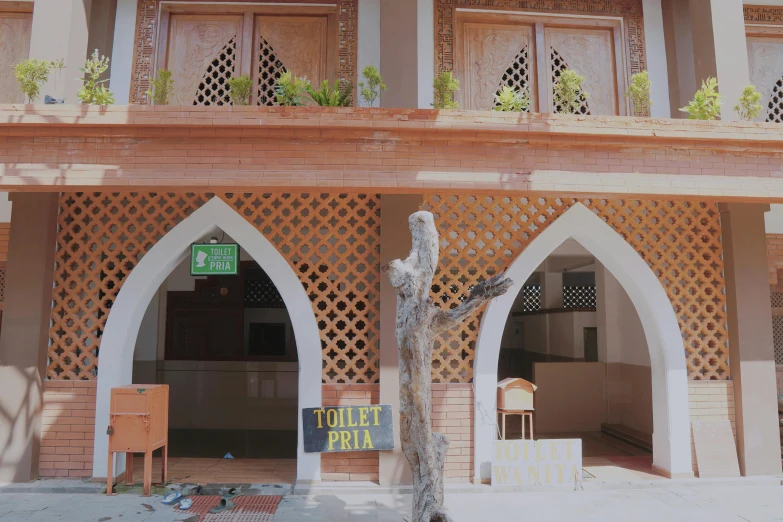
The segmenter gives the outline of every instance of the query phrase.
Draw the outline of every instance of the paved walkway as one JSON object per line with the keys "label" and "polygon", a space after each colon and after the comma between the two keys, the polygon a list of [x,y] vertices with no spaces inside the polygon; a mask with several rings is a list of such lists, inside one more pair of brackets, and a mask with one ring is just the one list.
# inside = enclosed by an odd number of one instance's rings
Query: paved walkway
{"label": "paved walkway", "polygon": [[[783,486],[767,485],[733,485],[657,487],[619,491],[543,492],[525,493],[447,493],[447,506],[455,522],[488,522],[526,520],[541,522],[581,521],[688,522],[754,522],[783,521]],[[93,494],[0,493],[0,522],[197,522],[197,517],[175,514],[173,508],[160,505],[160,497],[145,498],[129,494],[110,497]],[[401,522],[408,511],[409,496],[401,495],[356,495],[343,494],[308,497],[290,495],[284,498],[273,522]]]}

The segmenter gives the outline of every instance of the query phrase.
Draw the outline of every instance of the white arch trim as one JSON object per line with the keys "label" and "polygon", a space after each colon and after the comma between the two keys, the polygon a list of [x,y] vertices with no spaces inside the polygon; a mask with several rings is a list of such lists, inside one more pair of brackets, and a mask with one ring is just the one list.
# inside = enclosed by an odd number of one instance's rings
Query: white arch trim
{"label": "white arch trim", "polygon": [[[105,477],[108,463],[108,440],[106,429],[108,424],[111,388],[132,383],[133,354],[142,319],[153,295],[171,272],[189,255],[191,245],[218,227],[245,249],[270,277],[283,299],[289,312],[298,350],[299,366],[298,391],[299,410],[304,407],[320,407],[322,362],[320,334],[310,301],[299,279],[286,260],[260,232],[218,197],[214,197],[166,234],[141,260],[125,281],[112,307],[101,342],[96,412],[93,477]],[[320,454],[304,453],[301,413],[298,416],[297,482],[320,481]]]}
{"label": "white arch trim", "polygon": [[514,286],[504,295],[492,301],[483,316],[477,341],[474,374],[475,401],[474,406],[474,475],[476,480],[489,480],[491,475],[492,441],[496,440],[496,392],[498,361],[502,334],[514,300],[531,274],[565,240],[572,238],[593,254],[617,279],[631,299],[641,320],[650,353],[653,395],[653,466],[672,477],[693,477],[691,454],[687,375],[682,337],[671,303],[657,277],[634,249],[606,223],[581,203],[577,203],[545,229],[513,262],[505,274],[514,281]]}

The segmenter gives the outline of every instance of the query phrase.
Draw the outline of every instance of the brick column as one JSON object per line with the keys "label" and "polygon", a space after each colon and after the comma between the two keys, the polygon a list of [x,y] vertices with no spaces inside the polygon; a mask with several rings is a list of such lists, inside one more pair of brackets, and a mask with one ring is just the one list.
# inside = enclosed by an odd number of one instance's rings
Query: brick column
{"label": "brick column", "polygon": [[31,34],[30,51],[30,58],[53,60],[64,59],[66,68],[59,73],[52,75],[41,91],[41,104],[44,95],[48,94],[58,98],[65,97],[67,104],[76,104],[80,103],[76,95],[82,84],[80,79],[84,76],[78,69],[83,68],[88,49],[89,24],[92,0],[35,0]]}
{"label": "brick column", "polygon": [[49,334],[49,323],[51,306],[58,197],[57,193],[17,193],[10,196],[13,203],[2,326],[0,333],[0,448],[0,482],[25,482],[37,477],[41,432],[41,410]]}
{"label": "brick column", "polygon": [[764,213],[770,209],[768,204],[720,204],[725,267],[728,320],[730,369],[734,387],[737,441],[740,470],[744,476],[781,474],[780,446],[776,397],[777,393],[769,291]]}
{"label": "brick column", "polygon": [[750,79],[742,0],[690,0],[690,14],[696,83],[699,88],[703,79],[712,76],[718,79],[720,92],[725,98],[721,119],[731,121],[737,120],[738,116],[733,108],[738,101],[744,87],[750,83]]}
{"label": "brick column", "polygon": [[[395,332],[396,320],[396,294],[386,275],[381,274],[380,300],[380,404],[392,404],[394,415],[395,451],[380,451],[379,462],[379,481],[380,485],[411,484],[412,479],[409,467],[400,445],[399,434],[399,359]],[[421,195],[381,195],[382,223],[381,222],[380,259],[382,265],[398,258],[406,258],[411,249],[411,237],[408,226],[408,217],[420,209],[423,199]]]}

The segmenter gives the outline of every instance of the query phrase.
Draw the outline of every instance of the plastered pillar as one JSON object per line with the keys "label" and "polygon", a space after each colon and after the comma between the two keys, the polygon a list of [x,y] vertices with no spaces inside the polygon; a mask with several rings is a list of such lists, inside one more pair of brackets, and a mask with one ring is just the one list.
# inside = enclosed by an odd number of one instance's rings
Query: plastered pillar
{"label": "plastered pillar", "polygon": [[740,469],[743,476],[781,474],[780,446],[776,398],[777,392],[769,291],[764,213],[770,209],[768,204],[720,204],[725,269],[728,321],[730,372],[734,385],[737,440]]}
{"label": "plastered pillar", "polygon": [[[379,484],[385,486],[399,484],[412,484],[412,479],[409,466],[401,448],[399,436],[400,425],[399,420],[400,407],[399,398],[399,361],[395,330],[396,322],[396,294],[386,275],[382,273],[380,291],[380,404],[391,404],[393,411],[395,443],[395,451],[381,451],[379,455]],[[419,210],[423,200],[422,195],[381,195],[382,222],[381,227],[380,254],[381,266],[393,260],[406,258],[411,248],[411,237],[408,225],[408,217]]]}
{"label": "plastered pillar", "polygon": [[138,0],[118,0],[113,35],[112,58],[110,69],[110,86],[115,96],[117,105],[127,105],[130,101],[130,92],[131,76],[133,65],[134,46]]}
{"label": "plastered pillar", "polygon": [[42,60],[55,60],[64,59],[65,69],[59,73],[53,72],[48,81],[41,89],[41,104],[46,94],[59,98],[65,98],[66,103],[79,104],[77,93],[81,87],[83,75],[78,68],[83,68],[88,54],[89,25],[92,0],[35,0],[30,43],[30,58]]}
{"label": "plastered pillar", "polygon": [[434,0],[380,0],[380,52],[381,72],[388,89],[381,96],[381,107],[414,108],[429,108],[433,100],[434,60],[435,49],[434,32]]}
{"label": "plastered pillar", "polygon": [[0,332],[0,436],[0,483],[28,481],[37,477],[41,432],[41,415],[44,378],[47,358],[56,236],[58,193],[18,193],[11,196],[13,204],[2,325]]}
{"label": "plastered pillar", "polygon": [[646,54],[649,77],[655,80],[651,82],[651,117],[669,118],[671,115],[669,94],[667,60],[662,9],[662,0],[643,0],[644,35],[645,39]]}
{"label": "plastered pillar", "polygon": [[612,274],[597,261],[595,274],[596,280],[597,304],[596,308],[598,348],[599,352],[599,361],[608,363],[620,362],[620,336],[618,290],[619,284]]}
{"label": "plastered pillar", "polygon": [[[693,45],[690,21],[690,10],[688,2],[681,0],[661,0],[666,56],[670,105],[670,110],[672,118],[685,118],[686,114],[678,110],[686,105],[693,96],[696,90],[696,83],[694,67]],[[651,81],[656,82],[655,78],[651,76]]]}
{"label": "plastered pillar", "polygon": [[725,103],[722,108],[721,119],[731,121],[737,120],[739,115],[732,109],[738,101],[744,87],[750,84],[750,78],[742,0],[690,0],[690,18],[693,42],[695,77],[698,89],[703,80],[710,76],[718,78],[719,92],[723,95]]}

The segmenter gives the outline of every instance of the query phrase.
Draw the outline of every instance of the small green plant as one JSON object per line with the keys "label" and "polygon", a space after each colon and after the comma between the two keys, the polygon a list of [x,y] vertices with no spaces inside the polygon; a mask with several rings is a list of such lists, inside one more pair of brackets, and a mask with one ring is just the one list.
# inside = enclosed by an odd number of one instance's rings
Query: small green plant
{"label": "small green plant", "polygon": [[27,59],[13,66],[14,76],[18,83],[22,92],[26,97],[29,103],[33,103],[39,99],[41,86],[48,81],[50,73],[54,70],[62,70],[65,62],[61,59],[56,61],[31,59]]}
{"label": "small green plant", "polygon": [[585,78],[575,71],[568,69],[561,70],[561,72],[554,86],[553,93],[555,106],[557,107],[557,112],[564,114],[576,114],[580,113],[582,104],[586,99],[587,93],[581,88]]}
{"label": "small green plant", "polygon": [[734,108],[742,120],[750,121],[754,120],[760,113],[762,109],[761,99],[761,95],[754,85],[747,85],[744,89],[742,94],[739,99],[739,103]]}
{"label": "small green plant", "polygon": [[158,72],[157,77],[151,80],[151,89],[147,91],[147,95],[152,101],[154,105],[167,105],[169,102],[169,97],[172,93],[174,88],[174,82],[172,76],[172,72],[161,68]]}
{"label": "small green plant", "polygon": [[694,97],[687,106],[678,110],[688,114],[688,119],[707,120],[713,120],[720,116],[723,99],[722,95],[717,92],[718,84],[717,79],[710,77],[702,81],[702,87],[695,93]]}
{"label": "small green plant", "polygon": [[90,57],[86,60],[85,67],[79,69],[86,76],[83,80],[83,85],[77,95],[84,104],[91,105],[108,105],[113,104],[115,100],[110,90],[103,85],[108,79],[100,80],[101,75],[109,68],[109,57],[100,56],[97,48]]}
{"label": "small green plant", "polygon": [[247,75],[243,75],[228,79],[229,95],[232,105],[239,106],[245,106],[249,105],[250,101],[251,92],[253,85],[252,79]]}
{"label": "small green plant", "polygon": [[378,70],[375,66],[369,65],[363,69],[362,74],[365,81],[359,82],[360,94],[365,103],[372,108],[375,102],[380,96],[380,92],[388,90]]}
{"label": "small green plant", "polygon": [[276,92],[276,100],[280,106],[300,106],[304,104],[304,97],[310,84],[306,78],[296,77],[288,70],[280,75],[275,88]]}
{"label": "small green plant", "polygon": [[633,105],[633,114],[636,116],[646,116],[650,115],[651,101],[650,93],[651,89],[651,84],[647,70],[631,75],[631,80],[627,94]]}
{"label": "small green plant", "polygon": [[518,91],[505,84],[500,92],[500,93],[495,96],[496,100],[495,111],[510,112],[520,112],[529,110],[530,101],[527,91]]}
{"label": "small green plant", "polygon": [[335,80],[333,88],[330,88],[329,80],[324,80],[317,90],[308,84],[307,87],[307,92],[314,103],[320,106],[335,107],[346,107],[351,106],[352,102],[353,83],[349,82],[342,82]]}
{"label": "small green plant", "polygon": [[431,106],[436,109],[459,109],[459,103],[454,100],[454,95],[459,88],[460,84],[451,71],[445,71],[435,78],[433,87],[434,91],[434,101]]}

